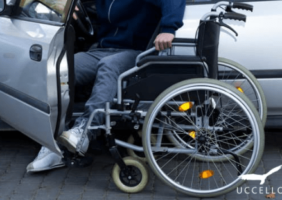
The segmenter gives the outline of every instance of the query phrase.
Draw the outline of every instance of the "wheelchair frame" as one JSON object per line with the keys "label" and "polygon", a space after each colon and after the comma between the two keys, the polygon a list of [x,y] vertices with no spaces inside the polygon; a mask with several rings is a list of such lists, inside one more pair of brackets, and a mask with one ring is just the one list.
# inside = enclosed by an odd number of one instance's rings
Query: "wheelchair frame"
{"label": "wheelchair frame", "polygon": [[[202,145],[201,141],[197,145],[196,138],[203,137],[205,136],[196,136],[194,148],[182,148],[176,145],[175,147],[167,146],[162,147],[162,143],[164,128],[163,122],[160,123],[155,145],[147,148],[151,141],[145,132],[147,128],[143,128],[143,140],[146,144],[143,143],[144,148],[114,138],[111,133],[112,126],[115,124],[111,122],[111,116],[120,116],[124,115],[137,114],[139,118],[137,124],[135,124],[134,129],[138,130],[143,122],[146,124],[151,122],[146,121],[148,112],[154,112],[154,106],[150,107],[149,111],[139,110],[136,109],[139,103],[146,104],[155,104],[159,106],[163,105],[162,102],[158,102],[162,96],[168,98],[165,93],[168,89],[168,92],[173,93],[172,86],[165,91],[158,97],[156,101],[142,101],[122,98],[123,82],[124,78],[141,70],[153,63],[162,64],[166,64],[169,62],[155,61],[151,61],[140,66],[138,64],[142,58],[154,52],[156,48],[151,48],[137,56],[135,66],[119,76],[118,81],[117,98],[112,101],[118,105],[118,109],[110,109],[110,102],[106,103],[105,109],[96,109],[91,115],[83,132],[82,137],[77,146],[77,152],[79,152],[87,135],[88,130],[102,129],[105,130],[109,145],[110,151],[121,171],[126,176],[131,177],[130,171],[125,162],[121,157],[118,151],[117,146],[128,148],[140,152],[144,152],[149,158],[149,163],[153,170],[165,183],[181,192],[201,197],[216,196],[228,192],[244,182],[240,180],[239,174],[252,172],[255,169],[262,154],[263,148],[263,140],[264,134],[261,123],[255,109],[251,104],[248,99],[235,89],[220,83],[219,86],[230,90],[231,96],[225,94],[237,103],[246,101],[246,105],[241,106],[243,110],[247,110],[247,118],[251,120],[250,124],[255,131],[254,135],[248,140],[254,140],[254,143],[243,144],[242,148],[249,150],[254,144],[254,155],[252,155],[250,163],[244,172],[240,165],[240,154],[231,150],[227,150],[217,147],[218,151],[222,152],[224,158],[214,162],[226,162],[233,158],[236,162],[236,168],[238,172],[238,177],[234,181],[220,189],[215,189],[215,191],[186,190],[181,187],[176,183],[169,181],[165,175],[158,171],[158,167],[154,166],[154,160],[148,149],[153,152],[162,152],[189,155],[196,155],[199,151],[198,146]],[[204,102],[203,105],[196,106],[195,110],[189,113],[189,117],[194,117],[196,122],[194,125],[177,125],[186,130],[191,130],[197,128],[204,127],[204,133],[208,135],[211,132],[222,132],[227,131],[221,126],[209,126],[209,117],[204,117],[198,113],[198,108],[205,107],[209,103],[208,110],[211,106],[214,110],[222,102],[218,100],[211,95],[209,99],[211,103]],[[206,62],[203,59],[202,62],[192,61],[171,61],[171,64],[177,64],[198,65],[203,67],[204,77],[208,77],[210,69]],[[180,46],[183,47],[197,47],[197,43],[173,43],[172,47],[166,50],[166,54],[170,56],[175,55],[175,48]],[[105,116],[105,125],[91,126],[91,123],[96,114],[103,113]],[[222,15],[221,13],[210,12],[203,16],[202,21]],[[184,112],[170,112],[168,116],[175,117],[182,117],[188,114]],[[187,101],[177,101],[171,102],[169,100],[167,104],[176,105],[182,105]],[[129,103],[133,104],[131,110],[123,110],[124,103]],[[217,85],[217,81],[208,81],[204,87],[209,89],[209,84]],[[232,5],[220,2],[214,6],[212,10],[214,10],[221,5]],[[178,83],[179,87],[185,88],[185,81]],[[126,192],[137,192],[141,190],[128,190],[119,188]],[[195,158],[204,162],[206,156]],[[162,115],[166,115],[166,111],[158,111]],[[205,82],[203,78],[198,80]],[[220,93],[218,88],[214,90]],[[145,122],[141,120],[146,117]],[[190,102],[194,105],[196,102]],[[211,157],[212,163],[214,158]],[[215,149],[210,148],[210,151]]]}

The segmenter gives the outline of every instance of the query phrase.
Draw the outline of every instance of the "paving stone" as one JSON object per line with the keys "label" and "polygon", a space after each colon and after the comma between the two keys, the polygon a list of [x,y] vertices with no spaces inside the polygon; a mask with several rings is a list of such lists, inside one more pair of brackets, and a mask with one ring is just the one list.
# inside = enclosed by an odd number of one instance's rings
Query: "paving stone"
{"label": "paving stone", "polygon": [[105,196],[101,196],[96,194],[90,194],[88,195],[83,196],[85,195],[83,195],[81,199],[82,200],[104,200],[105,198]]}
{"label": "paving stone", "polygon": [[63,194],[65,193],[76,194],[81,194],[85,191],[84,190],[83,186],[66,185],[65,185],[64,185],[61,190],[62,195]]}
{"label": "paving stone", "polygon": [[[154,196],[153,199],[156,200],[177,200],[177,198],[172,196],[170,197],[162,197]],[[189,200],[190,200],[190,199],[189,198]]]}
{"label": "paving stone", "polygon": [[276,180],[272,178],[272,179],[269,180],[269,182],[270,186],[274,188],[274,190],[277,190],[275,191],[279,190],[279,191],[282,195],[282,180],[280,179]]}
{"label": "paving stone", "polygon": [[[142,192],[135,194],[127,194],[120,191],[112,181],[111,174],[114,163],[113,159],[107,154],[96,156],[92,165],[84,168],[61,168],[44,172],[36,173],[26,173],[26,165],[32,161],[36,156],[41,146],[30,140],[21,134],[14,136],[8,135],[6,139],[3,133],[0,137],[0,200],[30,200],[28,199],[37,200],[94,200],[121,200],[125,199],[148,200],[155,199],[166,200],[170,199],[180,200],[184,199],[195,200],[199,200],[200,198],[191,197],[175,191],[163,183],[150,171],[149,183]],[[281,133],[270,134],[270,137],[267,133],[266,145],[263,158],[254,174],[264,174],[275,167],[282,164],[282,140]],[[213,198],[201,198],[205,200],[211,199],[215,200],[220,199],[230,200],[265,199],[265,188],[263,194],[237,194],[235,190],[225,195]],[[282,194],[282,169],[267,177],[266,183],[261,187],[277,190],[281,185],[281,192]],[[247,181],[242,187],[251,187],[246,191],[250,192],[252,188],[260,188],[259,181]],[[282,195],[277,193],[275,199],[282,199]]]}
{"label": "paving stone", "polygon": [[201,199],[197,197],[193,197],[188,195],[182,194],[178,194],[177,196],[177,200],[188,200],[186,199],[191,200],[199,200]]}
{"label": "paving stone", "polygon": [[0,199],[3,200],[10,200],[10,197],[8,196],[0,195]]}
{"label": "paving stone", "polygon": [[154,183],[154,187],[153,185],[154,189],[154,199],[156,198],[165,197],[169,197],[173,198],[177,196],[177,192],[166,185],[159,180],[157,178],[155,182]]}
{"label": "paving stone", "polygon": [[147,199],[152,199],[154,195],[153,196],[153,191],[143,191],[145,190],[141,191],[140,193],[131,194],[129,195],[129,199],[137,199],[141,197],[144,199],[142,200]]}
{"label": "paving stone", "polygon": [[249,195],[250,199],[254,199],[258,200],[262,199],[266,199],[265,196],[270,193],[271,193],[272,190],[270,186],[264,185],[256,185],[258,186],[254,186],[250,187],[249,192],[250,194]]}
{"label": "paving stone", "polygon": [[[244,197],[246,196],[238,198],[240,197],[238,196],[230,196],[232,197],[228,197],[228,199],[226,198],[228,200],[250,200],[250,198],[248,196]],[[204,200],[206,200],[205,198]]]}
{"label": "paving stone", "polygon": [[109,183],[109,179],[105,179],[103,180],[92,180],[88,181],[85,187],[85,190],[106,190],[108,187]]}
{"label": "paving stone", "polygon": [[65,179],[65,184],[68,185],[85,185],[88,181],[88,177],[78,177],[74,175],[71,177],[69,177]]}
{"label": "paving stone", "polygon": [[68,176],[71,177],[76,176],[80,177],[78,176],[84,176],[82,177],[88,176],[91,170],[91,167],[84,167],[86,168],[82,167],[84,168],[70,168],[69,173],[68,171]]}
{"label": "paving stone", "polygon": [[24,194],[18,194],[13,196],[12,196],[8,199],[13,200],[32,200],[33,198],[33,196],[32,195]]}
{"label": "paving stone", "polygon": [[105,195],[105,200],[116,200],[123,199],[125,200],[129,199],[129,194],[119,191],[120,192],[114,192],[108,191],[106,197]]}
{"label": "paving stone", "polygon": [[44,188],[40,188],[37,190],[35,196],[34,194],[34,199],[38,200],[39,199],[49,200],[53,200],[57,198],[59,194],[60,190],[59,188],[55,187],[46,187]]}
{"label": "paving stone", "polygon": [[[212,197],[208,198],[200,198],[203,200],[223,200],[225,198],[223,197]],[[228,200],[229,200],[229,199],[228,198]]]}
{"label": "paving stone", "polygon": [[262,159],[264,161],[274,160],[278,160],[281,159],[281,155],[279,151],[271,151],[269,152],[264,152]]}
{"label": "paving stone", "polygon": [[247,196],[249,195],[244,192],[244,187],[247,187],[243,185],[243,186],[238,187],[234,190],[226,194],[225,195],[225,199],[237,199],[235,198],[244,199],[248,199],[249,197]]}
{"label": "paving stone", "polygon": [[9,197],[14,193],[14,189],[18,187],[19,182],[14,182],[16,181],[12,182],[13,181],[8,182],[4,181],[5,182],[1,181],[0,184],[0,198],[1,200]]}
{"label": "paving stone", "polygon": [[128,199],[133,200],[153,200],[153,197],[151,196],[147,197],[149,196],[143,197],[143,196],[139,194],[140,195],[133,196]]}
{"label": "paving stone", "polygon": [[58,169],[49,171],[41,173],[32,173],[31,176],[44,176],[43,184],[47,184],[57,182],[61,182],[65,180],[67,176],[67,174],[69,170],[68,168],[60,168]]}
{"label": "paving stone", "polygon": [[0,182],[4,182],[12,180],[15,181],[20,181],[22,177],[22,173],[14,173],[10,171],[6,172],[5,174],[1,175],[0,180]]}
{"label": "paving stone", "polygon": [[271,159],[267,161],[264,161],[264,167],[266,171],[267,172],[272,169],[278,166],[282,165],[282,159]]}
{"label": "paving stone", "polygon": [[67,192],[66,193],[62,193],[57,199],[58,200],[81,200],[82,198],[82,194],[75,194]]}

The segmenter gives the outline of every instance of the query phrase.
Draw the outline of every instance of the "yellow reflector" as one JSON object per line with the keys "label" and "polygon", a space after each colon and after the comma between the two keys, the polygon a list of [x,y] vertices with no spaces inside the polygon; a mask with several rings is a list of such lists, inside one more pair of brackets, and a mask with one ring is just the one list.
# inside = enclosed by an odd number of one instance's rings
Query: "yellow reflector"
{"label": "yellow reflector", "polygon": [[201,177],[199,178],[206,179],[212,177],[214,174],[213,170],[206,170],[202,172],[201,172],[199,176]]}
{"label": "yellow reflector", "polygon": [[189,134],[189,136],[193,138],[194,140],[196,137],[196,132],[195,131],[191,131]]}
{"label": "yellow reflector", "polygon": [[179,106],[179,111],[184,112],[192,108],[193,104],[192,102],[187,102]]}
{"label": "yellow reflector", "polygon": [[243,89],[240,87],[236,87],[237,89],[238,90],[242,93],[244,93]]}

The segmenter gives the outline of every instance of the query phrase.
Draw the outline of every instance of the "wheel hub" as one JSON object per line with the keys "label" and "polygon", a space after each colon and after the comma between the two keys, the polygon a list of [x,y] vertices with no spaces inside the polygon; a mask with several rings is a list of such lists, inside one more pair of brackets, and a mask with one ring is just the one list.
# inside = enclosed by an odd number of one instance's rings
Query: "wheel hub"
{"label": "wheel hub", "polygon": [[142,179],[141,172],[137,167],[133,166],[127,166],[127,170],[126,168],[125,171],[121,170],[120,173],[120,179],[122,183],[130,187],[133,187],[137,185],[141,182]]}
{"label": "wheel hub", "polygon": [[206,137],[202,135],[198,138],[198,142],[201,144],[207,143],[206,142]]}
{"label": "wheel hub", "polygon": [[197,139],[196,139],[198,143],[198,151],[204,153],[210,152],[210,151],[215,144],[215,138],[214,134],[210,131],[205,129],[203,129],[199,131]]}

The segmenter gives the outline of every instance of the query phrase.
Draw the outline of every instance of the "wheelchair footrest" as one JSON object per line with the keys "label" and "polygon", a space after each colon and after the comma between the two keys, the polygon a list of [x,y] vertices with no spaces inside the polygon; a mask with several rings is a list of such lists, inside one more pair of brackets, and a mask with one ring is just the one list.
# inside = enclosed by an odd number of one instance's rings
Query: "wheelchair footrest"
{"label": "wheelchair footrest", "polygon": [[88,156],[82,157],[77,154],[65,153],[64,156],[64,161],[67,167],[73,167],[80,168],[90,166],[93,162],[94,158],[90,156]]}

